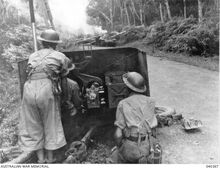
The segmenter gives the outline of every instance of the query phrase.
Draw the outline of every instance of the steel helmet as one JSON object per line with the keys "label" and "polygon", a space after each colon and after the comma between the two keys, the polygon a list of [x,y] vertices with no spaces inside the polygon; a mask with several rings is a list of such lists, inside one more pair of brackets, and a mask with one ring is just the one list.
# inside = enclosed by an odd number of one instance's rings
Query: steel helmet
{"label": "steel helmet", "polygon": [[39,38],[38,36],[38,40],[52,43],[57,43],[55,44],[60,43],[62,42],[59,37],[59,35],[55,30],[49,29],[44,31],[43,31],[40,36]]}
{"label": "steel helmet", "polygon": [[144,93],[146,91],[146,87],[144,79],[142,75],[136,72],[127,72],[129,73],[125,73],[122,78],[123,80],[123,81],[127,87],[136,92],[140,93]]}

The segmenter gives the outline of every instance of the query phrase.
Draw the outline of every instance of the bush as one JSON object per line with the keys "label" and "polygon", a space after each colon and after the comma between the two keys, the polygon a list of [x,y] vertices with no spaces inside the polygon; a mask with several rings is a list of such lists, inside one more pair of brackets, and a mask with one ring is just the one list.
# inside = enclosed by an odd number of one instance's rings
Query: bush
{"label": "bush", "polygon": [[145,38],[146,36],[146,30],[144,26],[131,26],[133,27],[128,27],[124,28],[123,32],[124,31],[126,31],[125,33],[121,35],[119,39],[119,43],[120,45],[136,41],[136,40],[140,40]]}
{"label": "bush", "polygon": [[153,25],[147,28],[147,34],[145,40],[146,44],[154,44],[154,46],[166,51],[175,52],[184,52],[188,53],[192,55],[199,55],[208,57],[214,54],[219,54],[219,35],[218,31],[219,26],[210,21],[204,22],[200,24],[197,23],[196,19],[192,18],[185,19],[175,19],[166,23],[162,23],[160,22]]}
{"label": "bush", "polygon": [[0,94],[1,92],[0,99],[0,147],[4,147],[13,146],[17,144],[18,135],[17,130],[19,107],[20,98],[19,85],[18,75],[17,68],[17,62],[24,59],[28,57],[33,50],[32,46],[33,42],[32,37],[32,31],[30,27],[25,25],[19,25],[9,26],[0,24],[0,81]]}
{"label": "bush", "polygon": [[163,48],[163,50],[173,52],[185,52],[189,50],[187,45],[187,41],[189,41],[189,38],[187,36],[183,35],[181,36],[173,36],[168,40],[167,41],[167,42]]}
{"label": "bush", "polygon": [[2,44],[1,52],[0,55],[5,59],[7,63],[11,64],[11,65],[16,71],[17,67],[17,62],[26,58],[33,52],[33,46],[32,31],[30,27],[26,25],[18,25],[18,26],[1,29],[0,39],[0,45]]}
{"label": "bush", "polygon": [[[197,24],[197,20],[194,18],[190,18],[184,19],[178,18],[180,19],[176,20],[177,25],[176,29],[173,30],[173,34],[185,34],[190,30],[191,30],[195,29]],[[171,20],[170,22],[172,22]]]}
{"label": "bush", "polygon": [[3,81],[0,82],[0,93],[1,91],[0,100],[0,147],[4,147],[13,146],[17,144],[17,139],[18,135],[17,130],[18,130],[17,126],[18,122],[19,102],[20,98],[18,84],[18,79],[16,78],[12,78],[10,73],[3,73],[3,70],[0,74]]}
{"label": "bush", "polygon": [[190,37],[194,38],[196,42],[197,43],[192,43],[188,42],[188,45],[191,50],[194,46],[198,51],[199,53],[197,54],[206,56],[210,55],[212,55],[218,51],[217,49],[216,51],[216,43],[217,45],[216,39],[214,35],[214,33],[207,29],[203,28],[197,28],[197,29],[190,31],[186,34]]}

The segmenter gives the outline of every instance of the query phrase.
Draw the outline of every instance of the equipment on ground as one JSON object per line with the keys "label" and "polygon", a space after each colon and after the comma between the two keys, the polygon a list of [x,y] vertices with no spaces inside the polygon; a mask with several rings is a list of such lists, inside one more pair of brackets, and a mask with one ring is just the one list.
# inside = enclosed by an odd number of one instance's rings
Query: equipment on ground
{"label": "equipment on ground", "polygon": [[189,130],[193,130],[198,129],[203,126],[203,125],[201,120],[189,119],[183,119],[183,121],[182,125],[184,129],[188,131]]}
{"label": "equipment on ground", "polygon": [[175,123],[180,123],[183,118],[182,114],[176,113],[175,109],[170,107],[164,106],[157,106],[155,109],[156,116],[158,121],[158,126],[162,127],[165,126],[170,126]]}
{"label": "equipment on ground", "polygon": [[98,126],[99,125],[93,125],[95,126],[91,126],[89,130],[81,140],[82,141],[76,141],[72,142],[69,148],[65,153],[66,158],[64,162],[62,163],[79,163],[85,160],[87,156],[87,146],[86,146],[92,134]]}

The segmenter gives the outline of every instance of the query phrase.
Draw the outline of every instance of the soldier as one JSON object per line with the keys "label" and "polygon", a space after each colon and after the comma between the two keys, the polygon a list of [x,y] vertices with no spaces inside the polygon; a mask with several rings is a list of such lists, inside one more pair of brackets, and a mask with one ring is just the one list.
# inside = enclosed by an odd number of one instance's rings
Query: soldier
{"label": "soldier", "polygon": [[[71,62],[65,55],[59,52],[55,51],[57,44],[61,42],[59,38],[59,34],[53,30],[45,30],[38,39],[42,42],[43,49],[40,50],[30,55],[28,62],[28,67],[27,71],[28,75],[28,80],[25,82],[22,103],[22,109],[20,114],[19,137],[19,142],[23,151],[36,151],[38,159],[38,163],[53,163],[56,159],[54,158],[53,151],[62,147],[66,144],[63,128],[61,121],[61,101],[63,102],[61,98],[61,85],[64,84],[69,88],[63,88],[67,93],[63,94],[67,107],[72,110],[72,115],[76,114],[76,108],[80,107],[79,87],[77,83],[67,78],[66,77],[70,70],[73,70],[75,66]],[[75,106],[70,102],[74,100]]]}
{"label": "soldier", "polygon": [[123,81],[128,88],[129,93],[129,97],[124,99],[119,102],[116,113],[116,119],[114,123],[116,127],[115,136],[117,147],[113,152],[110,159],[112,163],[142,163],[147,161],[147,157],[152,150],[151,129],[157,126],[157,121],[156,117],[154,113],[155,106],[155,102],[151,98],[144,95],[144,92],[146,92],[146,87],[144,82],[144,78],[137,72],[130,72],[123,75]]}

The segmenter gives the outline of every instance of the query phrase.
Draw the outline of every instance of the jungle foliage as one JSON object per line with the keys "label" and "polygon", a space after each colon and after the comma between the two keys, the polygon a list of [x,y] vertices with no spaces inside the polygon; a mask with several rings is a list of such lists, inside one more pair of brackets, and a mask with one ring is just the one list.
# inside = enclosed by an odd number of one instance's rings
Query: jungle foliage
{"label": "jungle foliage", "polygon": [[144,40],[145,45],[153,45],[158,48],[166,51],[175,52],[184,52],[192,55],[207,56],[212,56],[215,54],[219,54],[219,14],[218,12],[219,2],[216,0],[146,0],[91,0],[87,10],[88,14],[90,17],[89,23],[99,25],[110,32],[113,31],[125,31],[125,33],[121,34],[119,39],[118,44],[124,44],[138,40]]}

